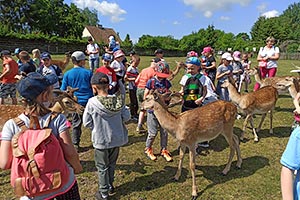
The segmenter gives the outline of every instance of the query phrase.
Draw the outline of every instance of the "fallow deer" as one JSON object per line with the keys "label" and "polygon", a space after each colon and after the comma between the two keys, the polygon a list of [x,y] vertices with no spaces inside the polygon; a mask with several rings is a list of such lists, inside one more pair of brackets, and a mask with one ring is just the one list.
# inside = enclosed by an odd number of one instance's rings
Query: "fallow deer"
{"label": "fallow deer", "polygon": [[141,105],[143,109],[153,109],[154,113],[162,127],[168,131],[180,144],[180,152],[178,169],[174,178],[176,180],[180,179],[184,155],[187,146],[189,150],[190,162],[190,168],[192,176],[192,195],[193,199],[197,199],[197,191],[195,175],[195,161],[196,151],[195,147],[198,142],[208,141],[215,138],[221,134],[224,136],[230,147],[230,152],[228,161],[222,173],[225,175],[229,172],[235,151],[237,155],[237,167],[241,169],[242,160],[239,145],[239,140],[237,136],[233,134],[233,127],[237,112],[236,106],[229,102],[223,101],[220,100],[192,110],[187,111],[183,113],[175,115],[168,111],[164,101],[163,95],[160,95],[156,90],[153,93],[149,94]]}
{"label": "fallow deer", "polygon": [[[59,113],[64,113],[65,115],[70,114],[76,112],[82,114],[84,110],[84,107],[77,103],[76,99],[74,98],[73,93],[75,91],[79,89],[73,89],[69,87],[66,91],[54,90],[53,92],[57,96],[53,98],[53,105],[50,109],[51,111]],[[0,130],[1,132],[3,126],[6,121],[12,118],[16,117],[23,112],[24,112],[24,107],[21,105],[0,105]]]}
{"label": "fallow deer", "polygon": [[300,90],[300,83],[298,79],[294,78],[286,78],[286,79],[281,81],[278,83],[277,84],[277,88],[281,89],[282,90],[286,90],[286,88],[289,92],[290,95],[293,99],[297,96],[296,95]]}
{"label": "fallow deer", "polygon": [[[278,93],[277,89],[272,86],[267,86],[263,87],[256,91],[245,94],[240,94],[237,90],[232,82],[234,80],[228,81],[230,80],[225,80],[221,87],[227,87],[228,89],[230,99],[234,103],[243,111],[246,116],[245,120],[243,124],[243,131],[240,139],[243,140],[247,125],[249,120],[253,131],[254,137],[254,141],[259,141],[257,134],[260,130],[267,113],[270,111],[270,134],[273,134],[272,121],[273,117],[272,113],[275,107],[276,102],[278,98]],[[253,118],[253,114],[262,114],[262,117],[256,132],[254,127]]]}
{"label": "fallow deer", "polygon": [[55,65],[59,67],[60,67],[61,70],[64,71],[68,64],[69,64],[71,56],[71,52],[69,51],[65,53],[65,57],[64,60],[51,60],[51,64]]}

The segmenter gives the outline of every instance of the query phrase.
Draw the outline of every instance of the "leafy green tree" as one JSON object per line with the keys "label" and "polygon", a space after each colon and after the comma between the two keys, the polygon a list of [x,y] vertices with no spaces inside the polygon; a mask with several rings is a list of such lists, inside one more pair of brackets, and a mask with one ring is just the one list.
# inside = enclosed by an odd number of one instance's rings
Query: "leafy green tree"
{"label": "leafy green tree", "polygon": [[133,47],[133,43],[131,39],[130,38],[129,34],[127,34],[124,40],[121,44],[121,48],[126,52],[130,51]]}

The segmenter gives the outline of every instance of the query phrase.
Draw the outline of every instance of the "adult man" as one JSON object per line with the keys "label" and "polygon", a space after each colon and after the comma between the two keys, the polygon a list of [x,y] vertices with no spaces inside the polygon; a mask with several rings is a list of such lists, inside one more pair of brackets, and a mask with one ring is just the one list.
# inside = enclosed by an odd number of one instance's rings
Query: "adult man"
{"label": "adult man", "polygon": [[92,37],[90,37],[88,38],[88,42],[89,44],[87,46],[86,52],[89,56],[89,63],[90,69],[93,73],[94,69],[100,68],[99,67],[99,53],[100,49],[98,45],[95,43],[94,42]]}
{"label": "adult man", "polygon": [[[68,85],[69,86],[73,88],[78,88],[78,90],[73,94],[77,97],[79,105],[85,106],[87,103],[89,98],[93,96],[92,88],[90,82],[91,78],[93,74],[91,70],[85,69],[85,62],[86,58],[84,53],[80,51],[75,51],[71,56],[72,63],[74,64],[74,67],[65,73],[62,81],[61,90],[66,90]],[[79,113],[74,113],[72,116],[72,141],[78,151],[80,150],[80,146],[79,145],[82,132],[81,128],[82,122],[82,115],[78,114]]]}

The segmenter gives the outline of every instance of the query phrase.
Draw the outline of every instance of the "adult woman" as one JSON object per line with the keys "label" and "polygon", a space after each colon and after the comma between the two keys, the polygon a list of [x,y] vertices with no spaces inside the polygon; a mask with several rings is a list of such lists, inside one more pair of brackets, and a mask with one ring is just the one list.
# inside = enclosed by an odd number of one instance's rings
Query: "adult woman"
{"label": "adult woman", "polygon": [[[65,159],[68,164],[69,176],[66,181],[58,189],[46,194],[35,196],[34,194],[34,199],[50,199],[54,198],[59,199],[74,199],[79,200],[80,198],[77,182],[74,173],[78,173],[83,169],[79,161],[79,157],[71,141],[67,120],[65,116],[61,114],[57,114],[53,119],[51,111],[43,105],[50,100],[53,95],[52,93],[53,87],[52,85],[57,81],[57,77],[53,74],[44,76],[37,72],[33,72],[28,74],[25,78],[21,79],[17,85],[17,89],[19,93],[23,98],[23,104],[25,109],[24,113],[20,114],[18,118],[23,121],[26,126],[29,127],[30,123],[36,119],[42,129],[48,123],[46,123],[49,119],[51,120],[48,127],[52,129],[52,133],[58,138],[61,147],[64,154]],[[20,132],[21,128],[16,123],[13,119],[9,119],[5,124],[2,131],[0,151],[0,168],[5,169],[10,169],[13,157],[12,146],[11,142],[14,135]]]}
{"label": "adult woman", "polygon": [[[277,67],[278,67],[277,62],[280,56],[279,48],[274,46],[274,45],[276,41],[274,37],[268,37],[266,40],[266,45],[265,47],[261,47],[257,57],[258,64],[260,68],[261,77],[264,78],[268,75],[268,77],[273,77],[276,75]],[[260,87],[259,83],[256,83],[254,87],[254,91],[258,90]]]}

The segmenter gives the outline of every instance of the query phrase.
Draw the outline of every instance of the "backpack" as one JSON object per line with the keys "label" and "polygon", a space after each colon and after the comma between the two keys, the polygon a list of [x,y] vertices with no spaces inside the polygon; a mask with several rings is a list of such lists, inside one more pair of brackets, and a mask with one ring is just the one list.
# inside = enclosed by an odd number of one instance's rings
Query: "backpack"
{"label": "backpack", "polygon": [[183,106],[187,107],[188,108],[195,108],[199,106],[193,102],[196,102],[194,101],[200,98],[203,94],[203,86],[199,79],[201,78],[202,74],[197,74],[197,75],[193,77],[192,75],[188,74],[189,77],[186,82],[183,89],[184,89],[183,92],[184,93],[183,98],[184,101]]}
{"label": "backpack", "polygon": [[[41,129],[37,117],[32,117],[35,124],[31,120],[29,129],[26,127],[24,122],[19,118],[14,118],[15,123],[21,128],[20,132],[13,136],[12,140],[13,156],[11,170],[11,184],[14,188],[16,196],[20,197],[25,195],[31,197],[33,197],[48,194],[60,189],[68,182],[69,176],[69,170],[66,161],[65,162],[63,151],[58,140],[50,128]],[[46,123],[47,128],[54,114],[52,113]],[[36,129],[32,129],[35,125]]]}
{"label": "backpack", "polygon": [[62,72],[61,68],[56,65],[52,65],[53,69],[54,69],[57,76],[59,80],[62,80],[63,76],[63,72]]}

